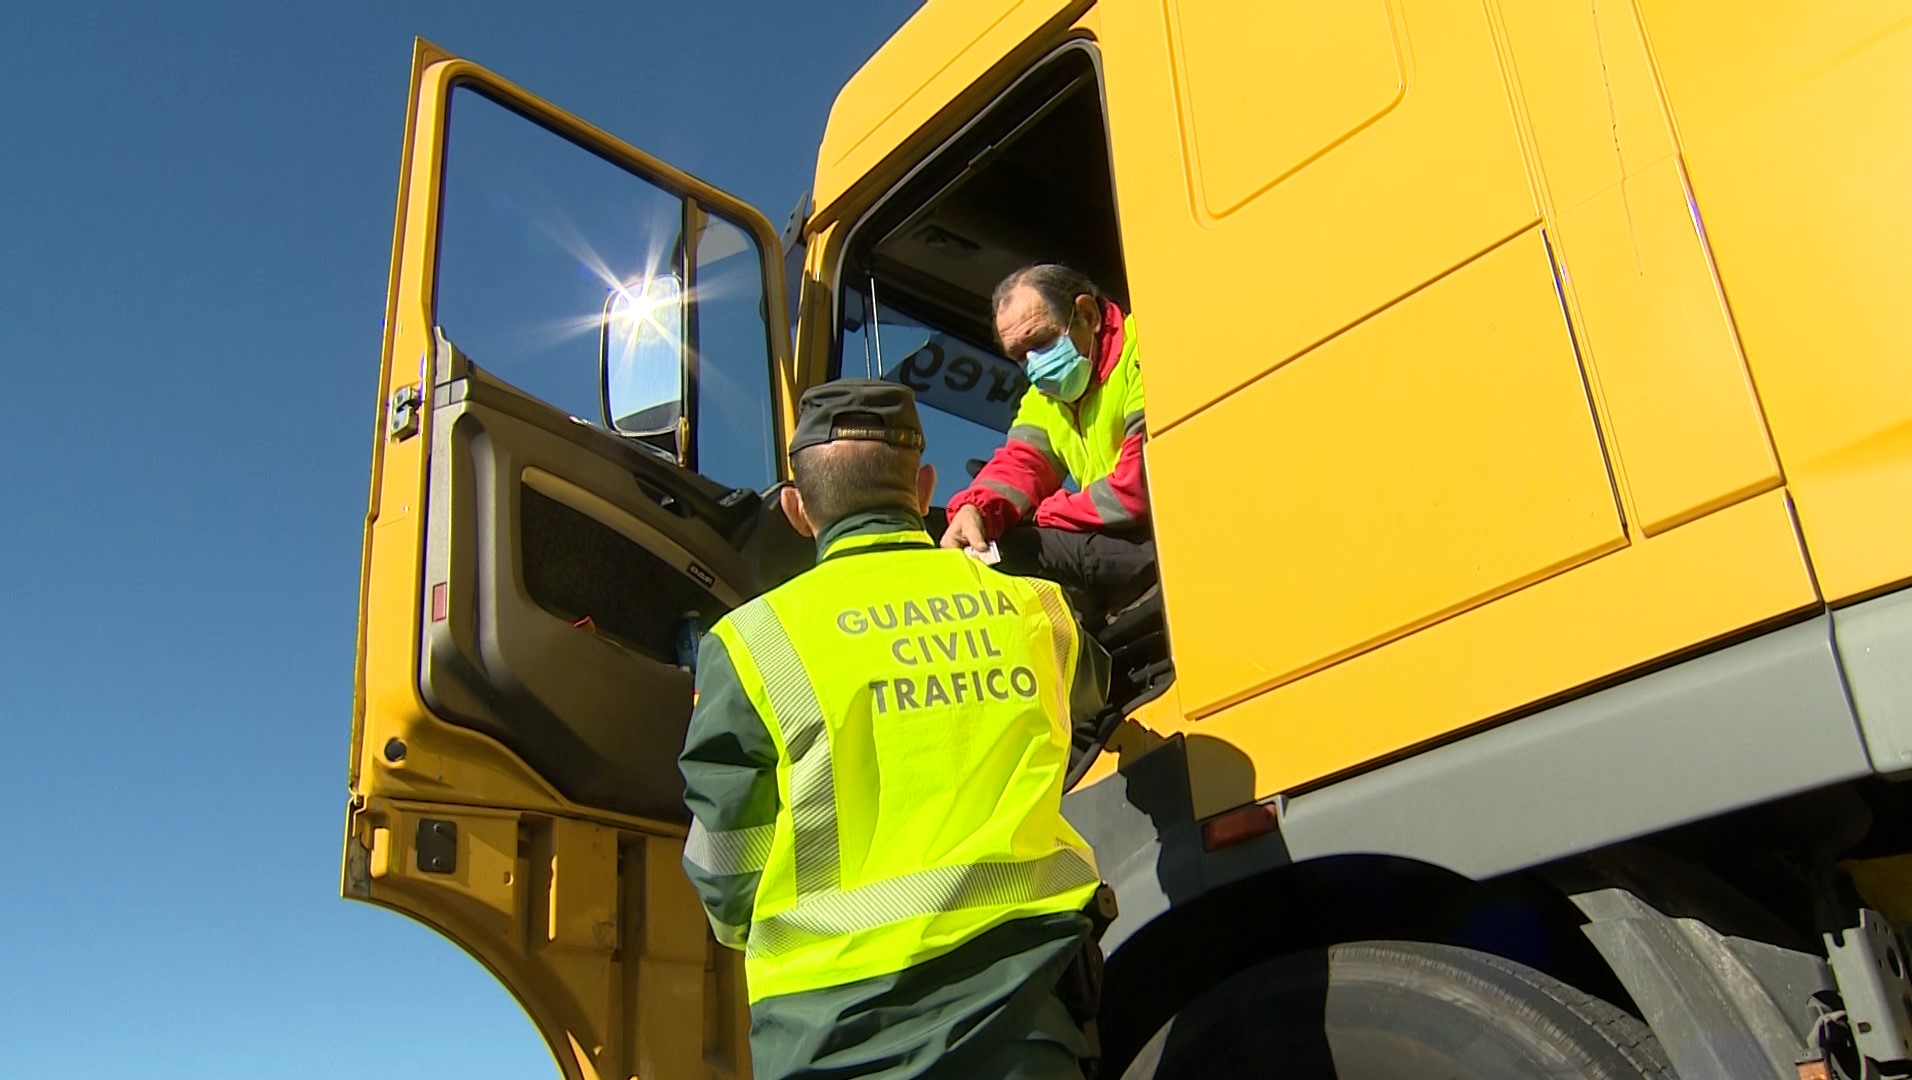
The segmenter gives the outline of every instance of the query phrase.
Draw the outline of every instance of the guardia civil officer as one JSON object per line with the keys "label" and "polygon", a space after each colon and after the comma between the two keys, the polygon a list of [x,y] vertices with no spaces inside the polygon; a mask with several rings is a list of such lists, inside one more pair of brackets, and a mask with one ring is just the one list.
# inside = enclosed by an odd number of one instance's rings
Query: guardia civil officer
{"label": "guardia civil officer", "polygon": [[930,539],[922,520],[934,482],[912,393],[894,383],[842,380],[804,394],[791,449],[796,487],[784,491],[783,509],[800,531],[817,539],[819,563],[788,583],[735,609],[714,627],[698,650],[697,700],[680,763],[693,820],[683,860],[721,944],[745,951],[755,1075],[761,1078],[1075,1078],[1087,1044],[1055,987],[1090,930],[1082,912],[1099,885],[1091,850],[1060,813],[1072,718],[1097,712],[1106,692],[1107,656],[1080,633],[1058,585],[1007,575]]}

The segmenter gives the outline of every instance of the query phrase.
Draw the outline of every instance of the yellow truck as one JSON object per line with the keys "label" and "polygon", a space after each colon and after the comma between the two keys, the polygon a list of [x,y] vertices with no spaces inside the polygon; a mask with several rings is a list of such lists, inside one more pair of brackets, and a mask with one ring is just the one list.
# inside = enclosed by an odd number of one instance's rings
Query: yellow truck
{"label": "yellow truck", "polygon": [[813,191],[785,225],[469,62],[418,44],[401,171],[363,560],[343,893],[414,916],[469,950],[524,1006],[569,1079],[748,1076],[747,1020],[738,957],[715,946],[678,864],[687,823],[675,761],[691,704],[690,645],[726,609],[803,569],[811,555],[775,509],[795,398],[838,374],[895,379],[916,388],[946,495],[1006,428],[1023,375],[991,348],[989,290],[1006,271],[1037,258],[1071,262],[1137,316],[1148,385],[1146,458],[1162,578],[1157,597],[1096,631],[1116,657],[1115,707],[1085,739],[1066,805],[1118,896],[1100,1025],[1105,1076],[1786,1078],[1894,1075],[1912,1058],[1912,983],[1896,921],[1911,917],[1912,599],[1912,8],[1882,0],[1345,1],[930,0],[840,91],[818,153]]}

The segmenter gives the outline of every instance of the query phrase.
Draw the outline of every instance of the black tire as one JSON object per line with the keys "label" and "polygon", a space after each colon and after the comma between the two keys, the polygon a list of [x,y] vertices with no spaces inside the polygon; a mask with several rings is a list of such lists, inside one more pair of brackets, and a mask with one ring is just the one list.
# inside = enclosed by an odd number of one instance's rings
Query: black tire
{"label": "black tire", "polygon": [[1672,1080],[1676,1076],[1650,1029],[1628,1013],[1524,965],[1473,950],[1416,942],[1365,942],[1279,958],[1250,968],[1199,996],[1156,1032],[1123,1074],[1123,1080],[1198,1080],[1263,1077],[1302,1080]]}

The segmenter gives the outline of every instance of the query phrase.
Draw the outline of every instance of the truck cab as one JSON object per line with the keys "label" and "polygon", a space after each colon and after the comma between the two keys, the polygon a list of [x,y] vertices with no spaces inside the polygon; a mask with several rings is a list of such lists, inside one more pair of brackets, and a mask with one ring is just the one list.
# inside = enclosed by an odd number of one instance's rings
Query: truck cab
{"label": "truck cab", "polygon": [[1136,317],[1147,382],[1147,463],[1161,591],[1097,632],[1117,660],[1114,708],[1083,736],[1066,806],[1118,894],[1101,1028],[1106,1067],[1138,1077],[1227,1075],[1279,1057],[1310,1075],[1541,1075],[1539,1061],[1568,1060],[1581,1076],[1787,1077],[1799,1060],[1857,1074],[1912,1058],[1912,989],[1895,920],[1912,916],[1903,776],[1912,765],[1912,442],[1909,172],[1912,26],[1884,5],[1613,4],[1572,11],[1528,0],[1251,6],[1117,0],[931,0],[841,90],[819,149],[814,187],[786,225],[470,61],[418,43],[402,160],[365,537],[342,891],[421,920],[475,955],[526,1008],[568,1078],[749,1075],[742,963],[714,942],[679,864],[688,820],[678,771],[698,636],[733,606],[802,572],[812,555],[777,508],[795,399],[839,375],[891,379],[916,390],[943,503],[1000,441],[1028,380],[992,346],[990,289],[1028,261],[1068,261]]}

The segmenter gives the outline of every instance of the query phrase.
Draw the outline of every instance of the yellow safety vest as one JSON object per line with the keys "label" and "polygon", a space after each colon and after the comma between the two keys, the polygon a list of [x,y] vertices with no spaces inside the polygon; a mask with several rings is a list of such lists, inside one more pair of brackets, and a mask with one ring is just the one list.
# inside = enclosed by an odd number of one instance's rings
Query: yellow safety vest
{"label": "yellow safety vest", "polygon": [[1031,386],[1020,401],[1008,438],[1035,446],[1085,489],[1114,472],[1124,439],[1144,431],[1144,397],[1134,317],[1124,319],[1122,352],[1106,380],[1078,403],[1059,402]]}
{"label": "yellow safety vest", "polygon": [[1004,921],[1083,908],[1099,883],[1090,848],[1060,814],[1069,746],[1069,696],[1080,640],[1059,587],[1046,581],[1003,575],[915,530],[849,536],[830,546],[816,568],[733,611],[714,628],[777,748],[778,815],[765,844],[761,826],[752,838],[704,834],[697,843],[762,865],[744,951],[750,1001],[830,986],[899,971],[948,952]]}

